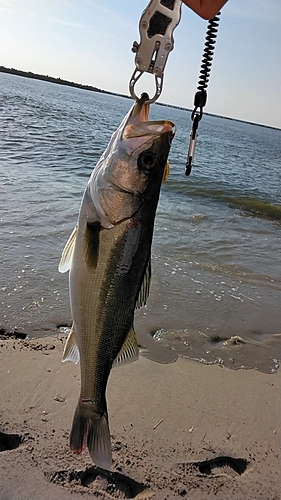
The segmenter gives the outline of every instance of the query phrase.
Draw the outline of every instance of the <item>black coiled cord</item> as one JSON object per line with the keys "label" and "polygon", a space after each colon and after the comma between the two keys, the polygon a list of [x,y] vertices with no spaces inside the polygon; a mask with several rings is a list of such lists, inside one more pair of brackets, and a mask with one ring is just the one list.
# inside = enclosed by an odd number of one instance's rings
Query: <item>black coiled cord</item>
{"label": "black coiled cord", "polygon": [[198,124],[202,117],[203,113],[203,108],[206,104],[207,98],[207,94],[206,89],[208,85],[209,81],[215,46],[219,23],[219,17],[221,13],[219,12],[215,17],[208,22],[207,30],[206,34],[199,79],[196,93],[194,97],[194,108],[191,115],[191,119],[193,120],[193,125],[190,137],[190,142],[185,172],[187,176],[191,173],[192,162],[195,148],[195,144],[197,133]]}
{"label": "black coiled cord", "polygon": [[217,16],[210,20],[208,25],[206,34],[204,50],[203,51],[201,67],[198,86],[198,91],[204,90],[207,88],[209,80],[212,63],[214,52],[219,23],[220,11]]}

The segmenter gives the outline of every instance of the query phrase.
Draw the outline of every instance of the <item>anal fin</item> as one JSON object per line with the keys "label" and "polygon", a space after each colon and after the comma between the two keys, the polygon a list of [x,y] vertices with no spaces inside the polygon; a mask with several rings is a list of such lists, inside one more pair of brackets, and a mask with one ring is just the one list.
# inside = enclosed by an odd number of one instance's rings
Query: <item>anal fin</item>
{"label": "anal fin", "polygon": [[138,343],[137,342],[136,334],[133,327],[131,327],[125,340],[118,354],[113,363],[113,367],[131,363],[132,362],[137,360],[139,355]]}

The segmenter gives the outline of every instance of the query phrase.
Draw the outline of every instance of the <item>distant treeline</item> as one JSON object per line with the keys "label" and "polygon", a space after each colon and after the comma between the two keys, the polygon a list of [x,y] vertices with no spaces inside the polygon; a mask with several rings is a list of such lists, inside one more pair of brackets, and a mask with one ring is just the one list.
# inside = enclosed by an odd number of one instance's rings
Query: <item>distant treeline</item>
{"label": "distant treeline", "polygon": [[34,73],[29,71],[29,72],[19,70],[12,68],[7,68],[3,66],[0,66],[0,72],[2,72],[24,77],[41,80],[57,84],[78,88],[90,91],[120,96],[123,97],[130,97],[127,95],[121,94],[103,90],[93,86],[81,84],[69,81],[59,78],[55,78],[48,75],[42,75]]}
{"label": "distant treeline", "polygon": [[[0,66],[0,72],[12,74],[19,76],[35,79],[46,81],[57,84],[78,88],[85,90],[118,96],[120,97],[131,98],[131,96],[127,95],[104,90],[98,88],[93,86],[85,85],[69,81],[59,78],[50,77],[49,75],[42,75],[31,72],[22,71],[12,68],[7,68],[3,66]],[[279,128],[238,119],[214,114],[212,113],[204,112],[204,114],[218,118],[230,120],[243,123],[247,123],[252,125],[279,130]],[[169,107],[186,111],[191,111],[190,109],[183,107],[164,103],[156,102],[156,105]]]}
{"label": "distant treeline", "polygon": [[[55,78],[48,75],[42,75],[31,72],[22,71],[12,68],[7,68],[3,66],[0,66],[0,73],[2,72],[12,74],[19,76],[40,80],[62,85],[78,88],[85,90],[103,93],[127,98],[131,98],[131,96],[104,90],[93,86],[85,85],[73,82],[68,81],[60,78]],[[191,111],[186,108],[178,106],[161,103],[157,102],[156,104],[162,106],[167,106],[172,108],[186,110]]]}

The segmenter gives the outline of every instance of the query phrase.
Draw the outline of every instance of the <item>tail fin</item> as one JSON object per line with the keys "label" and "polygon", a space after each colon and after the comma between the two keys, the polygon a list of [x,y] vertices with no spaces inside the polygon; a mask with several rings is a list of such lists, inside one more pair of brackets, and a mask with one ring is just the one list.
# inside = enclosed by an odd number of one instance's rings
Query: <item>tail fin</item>
{"label": "tail fin", "polygon": [[107,412],[101,415],[93,411],[93,404],[89,403],[78,403],[74,417],[70,437],[70,448],[79,455],[87,446],[92,460],[98,466],[106,469],[110,469],[112,462],[112,458],[110,436]]}

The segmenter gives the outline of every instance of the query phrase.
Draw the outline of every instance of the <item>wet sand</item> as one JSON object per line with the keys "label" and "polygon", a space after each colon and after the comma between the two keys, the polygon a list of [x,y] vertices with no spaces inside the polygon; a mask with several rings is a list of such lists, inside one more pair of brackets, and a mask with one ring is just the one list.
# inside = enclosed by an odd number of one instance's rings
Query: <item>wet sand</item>
{"label": "wet sand", "polygon": [[59,500],[96,498],[107,499],[192,499],[281,500],[281,477],[280,458],[281,440],[280,419],[281,397],[281,371],[270,375],[253,370],[231,370],[218,365],[206,366],[196,362],[180,358],[174,363],[160,364],[141,357],[137,362],[112,370],[107,393],[113,453],[113,466],[111,471],[105,471],[94,466],[87,452],[77,457],[68,449],[68,437],[79,391],[79,366],[60,362],[64,338],[18,339],[1,335],[1,433],[0,438],[1,476],[1,500]]}

